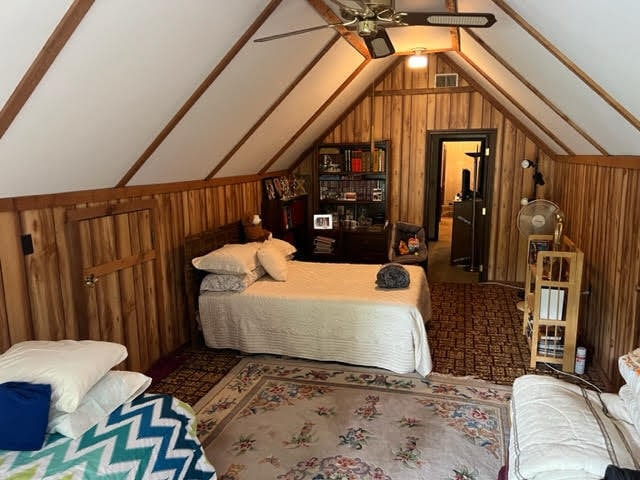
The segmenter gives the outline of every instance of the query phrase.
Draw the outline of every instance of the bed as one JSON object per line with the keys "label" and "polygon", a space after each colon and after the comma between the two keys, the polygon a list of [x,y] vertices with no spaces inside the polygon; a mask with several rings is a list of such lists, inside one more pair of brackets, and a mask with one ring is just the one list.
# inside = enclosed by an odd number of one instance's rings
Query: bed
{"label": "bed", "polygon": [[500,473],[499,480],[539,479],[550,480],[595,480],[621,478],[606,475],[608,466],[613,465],[620,468],[636,470],[640,469],[640,433],[634,425],[640,418],[634,419],[630,412],[640,399],[640,393],[621,394],[599,393],[549,376],[539,375],[526,375],[515,379],[511,403],[511,423],[509,453],[509,463]]}
{"label": "bed", "polygon": [[[187,294],[194,325],[199,325],[206,345],[212,348],[232,348],[248,353],[270,353],[319,360],[380,367],[399,373],[417,372],[426,376],[432,368],[425,326],[431,315],[430,293],[424,270],[418,266],[405,266],[410,276],[409,289],[380,289],[374,284],[380,265],[319,263],[290,260],[288,264],[288,277],[286,281],[275,281],[269,275],[265,275],[241,292],[199,292],[203,272],[196,271],[190,263],[185,268],[187,286],[192,289]],[[242,242],[242,236],[236,223],[186,239],[185,245],[185,262],[228,243]]]}
{"label": "bed", "polygon": [[35,451],[12,451],[0,450],[0,478],[41,479],[55,478],[76,479],[120,478],[125,479],[216,479],[215,470],[207,460],[196,436],[196,424],[195,415],[191,407],[175,398],[167,395],[143,394],[134,400],[119,407],[105,419],[78,438],[74,439],[57,434],[48,435],[42,448]]}
{"label": "bed", "polygon": [[207,460],[196,433],[196,415],[189,405],[170,395],[145,393],[152,379],[142,373],[117,369],[128,354],[125,346],[111,342],[67,339],[58,341],[26,341],[16,343],[0,356],[0,479],[104,479],[216,479],[215,469]]}

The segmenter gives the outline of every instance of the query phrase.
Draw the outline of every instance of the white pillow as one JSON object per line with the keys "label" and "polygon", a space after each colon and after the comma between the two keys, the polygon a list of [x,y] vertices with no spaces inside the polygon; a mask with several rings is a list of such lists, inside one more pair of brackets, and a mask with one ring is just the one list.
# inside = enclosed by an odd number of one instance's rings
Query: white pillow
{"label": "white pillow", "polygon": [[284,240],[276,238],[272,238],[269,240],[265,241],[263,245],[272,245],[278,249],[282,254],[288,260],[292,259],[297,250],[295,246]]}
{"label": "white pillow", "polygon": [[259,265],[256,254],[262,243],[258,242],[251,242],[244,244],[227,244],[203,256],[192,259],[192,263],[195,268],[213,273],[230,274],[248,274]]}
{"label": "white pillow", "polygon": [[286,281],[288,274],[288,266],[286,258],[283,255],[280,249],[269,242],[264,242],[263,247],[258,250],[257,255],[261,264],[269,275],[274,279],[278,281]]}
{"label": "white pillow", "polygon": [[87,393],[75,411],[70,413],[58,412],[50,412],[47,432],[52,433],[56,432],[71,438],[77,438],[90,428],[104,419],[123,403],[129,402],[145,391],[151,383],[152,379],[142,373],[127,371],[117,371],[113,370],[106,373]]}
{"label": "white pillow", "polygon": [[26,341],[14,345],[0,356],[0,383],[11,381],[20,381],[51,384],[52,389],[51,408],[64,412],[74,412],[86,394],[109,370],[127,357],[126,347],[117,343],[87,340],[79,341],[69,340],[59,341]]}
{"label": "white pillow", "polygon": [[623,385],[619,391],[619,395],[625,405],[629,415],[630,420],[634,425],[636,429],[640,432],[640,396],[635,393],[630,385]]}

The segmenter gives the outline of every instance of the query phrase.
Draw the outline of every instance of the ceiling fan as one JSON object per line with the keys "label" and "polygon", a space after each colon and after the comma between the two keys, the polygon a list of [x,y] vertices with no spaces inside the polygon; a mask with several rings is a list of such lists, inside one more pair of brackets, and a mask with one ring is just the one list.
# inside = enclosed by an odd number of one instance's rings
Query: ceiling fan
{"label": "ceiling fan", "polygon": [[257,42],[263,42],[305,33],[326,28],[345,27],[356,32],[363,39],[372,58],[381,58],[393,54],[395,50],[386,32],[385,28],[408,26],[437,26],[487,28],[496,22],[495,15],[488,13],[432,12],[399,12],[394,9],[393,0],[350,0],[360,8],[352,7],[338,0],[328,0],[339,7],[343,21],[338,23],[326,24],[264,37],[253,40]]}

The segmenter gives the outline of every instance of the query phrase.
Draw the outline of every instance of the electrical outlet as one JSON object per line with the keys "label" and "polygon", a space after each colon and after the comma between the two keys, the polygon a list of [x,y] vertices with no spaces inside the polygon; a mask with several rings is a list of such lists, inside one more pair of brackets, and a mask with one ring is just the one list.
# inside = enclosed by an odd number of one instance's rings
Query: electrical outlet
{"label": "electrical outlet", "polygon": [[23,253],[24,255],[28,255],[34,253],[33,243],[31,234],[27,234],[25,235],[21,235],[21,241]]}

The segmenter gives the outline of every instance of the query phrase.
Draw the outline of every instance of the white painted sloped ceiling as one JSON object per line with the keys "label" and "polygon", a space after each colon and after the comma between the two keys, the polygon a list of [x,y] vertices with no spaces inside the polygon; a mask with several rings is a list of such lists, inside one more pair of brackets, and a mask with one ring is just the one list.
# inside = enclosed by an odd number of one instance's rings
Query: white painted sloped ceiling
{"label": "white painted sloped ceiling", "polygon": [[[329,0],[135,0],[1,0],[0,9],[0,198],[103,188],[227,177],[282,170],[291,166],[398,57],[370,60],[346,38],[330,28],[262,43],[253,42],[254,38],[325,24],[338,7]],[[640,15],[638,0],[395,0],[397,11],[430,11],[491,12],[498,20],[490,29],[456,30],[458,42],[447,27],[408,27],[387,29],[397,52],[407,55],[415,46],[445,53],[558,155],[640,155],[640,38],[635,26]]]}

